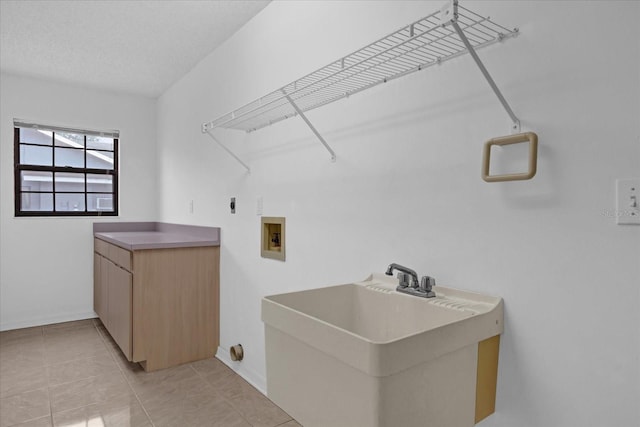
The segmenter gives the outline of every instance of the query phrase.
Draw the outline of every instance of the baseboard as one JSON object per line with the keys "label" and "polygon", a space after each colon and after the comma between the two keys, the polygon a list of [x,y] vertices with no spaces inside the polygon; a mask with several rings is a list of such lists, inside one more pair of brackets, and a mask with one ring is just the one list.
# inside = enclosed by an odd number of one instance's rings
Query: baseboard
{"label": "baseboard", "polygon": [[6,331],[31,327],[43,326],[58,323],[88,319],[99,317],[92,311],[90,312],[67,314],[26,320],[15,322],[9,322],[0,324],[0,331]]}
{"label": "baseboard", "polygon": [[259,391],[266,396],[266,379],[262,376],[247,368],[242,366],[242,362],[235,362],[231,360],[229,353],[229,349],[219,346],[216,355],[216,357],[248,382]]}

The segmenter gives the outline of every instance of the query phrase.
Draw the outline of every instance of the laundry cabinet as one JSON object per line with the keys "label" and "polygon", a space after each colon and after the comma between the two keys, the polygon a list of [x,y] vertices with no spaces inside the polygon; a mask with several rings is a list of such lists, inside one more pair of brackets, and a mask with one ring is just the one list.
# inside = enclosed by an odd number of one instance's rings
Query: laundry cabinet
{"label": "laundry cabinet", "polygon": [[94,309],[114,340],[118,345],[128,360],[132,361],[132,325],[133,291],[132,256],[131,252],[99,239],[94,239]]}
{"label": "laundry cabinet", "polygon": [[[219,344],[219,236],[219,228],[179,226],[166,228],[160,223],[139,223],[153,225],[156,229],[139,231],[110,231],[96,232],[94,227],[94,310],[128,361],[139,362],[145,370],[151,371],[206,358],[213,357]],[[202,229],[215,229],[218,234],[207,235]],[[122,230],[122,224],[137,224],[133,223],[115,223],[115,230]],[[186,235],[184,230],[192,232]]]}

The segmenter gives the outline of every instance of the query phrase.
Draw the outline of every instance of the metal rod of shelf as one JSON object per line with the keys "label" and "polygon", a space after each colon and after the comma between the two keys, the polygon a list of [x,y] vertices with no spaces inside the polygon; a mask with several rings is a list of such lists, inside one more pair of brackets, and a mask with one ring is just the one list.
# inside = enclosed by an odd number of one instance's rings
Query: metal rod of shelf
{"label": "metal rod of shelf", "polygon": [[513,123],[512,128],[513,132],[520,132],[520,122],[508,103],[497,86],[495,82],[482,62],[464,33],[458,24],[456,19],[453,20],[451,20],[451,24],[455,30],[468,51],[474,60],[495,94],[510,117]]}
{"label": "metal rod of shelf", "polygon": [[297,113],[305,122],[331,155],[331,161],[334,162],[336,161],[336,154],[308,119],[305,115],[291,98],[290,96],[283,91],[284,95],[289,102],[296,111]]}
{"label": "metal rod of shelf", "polygon": [[245,163],[234,153],[230,150],[223,144],[211,133],[209,129],[206,129],[205,132],[206,133],[222,148],[231,156],[243,166],[247,171],[249,173],[251,172],[250,167]]}

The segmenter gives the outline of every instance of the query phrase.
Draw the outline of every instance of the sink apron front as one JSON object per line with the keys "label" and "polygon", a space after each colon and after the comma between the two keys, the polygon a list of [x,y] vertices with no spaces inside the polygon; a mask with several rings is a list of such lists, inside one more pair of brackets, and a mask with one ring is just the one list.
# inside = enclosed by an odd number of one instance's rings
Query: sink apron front
{"label": "sink apron front", "polygon": [[476,375],[477,345],[470,345],[429,361],[387,376],[372,376],[306,344],[275,328],[265,325],[266,345],[268,397],[305,427],[470,427],[474,425],[475,381]]}

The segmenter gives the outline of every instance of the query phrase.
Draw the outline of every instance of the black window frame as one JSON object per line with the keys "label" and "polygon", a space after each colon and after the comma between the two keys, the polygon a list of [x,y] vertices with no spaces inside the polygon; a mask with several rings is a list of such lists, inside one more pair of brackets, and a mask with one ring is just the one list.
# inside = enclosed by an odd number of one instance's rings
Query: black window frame
{"label": "black window frame", "polygon": [[[54,126],[22,126],[14,123],[14,200],[15,206],[14,213],[16,217],[86,217],[119,216],[119,135],[108,135],[113,141],[113,169],[87,168],[87,134],[95,136],[96,132],[77,129],[64,129],[66,131],[84,135],[84,148],[74,148],[83,151],[84,161],[84,167],[55,166],[55,150],[56,146],[55,137],[56,131],[62,129]],[[46,172],[51,172],[53,177],[58,173],[77,173],[84,174],[84,191],[61,191],[57,193],[76,194],[84,194],[84,211],[56,210],[56,196],[55,179],[52,179],[52,191],[23,191],[21,184],[21,176],[23,171]],[[20,129],[26,129],[30,127],[52,132],[52,162],[50,166],[22,164],[20,160],[20,145],[43,146],[50,147],[48,145],[21,143],[20,138]],[[87,191],[87,174],[98,175],[110,175],[112,179],[112,191],[113,211],[89,211],[87,200],[89,194],[108,194],[108,192]],[[31,193],[51,193],[53,197],[53,211],[22,210],[23,195]],[[102,151],[91,147],[90,151]]]}

